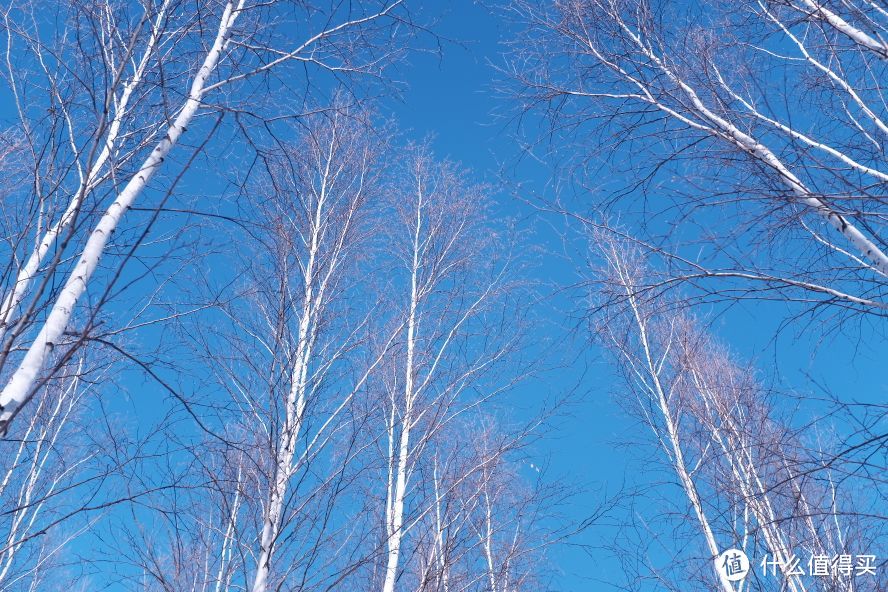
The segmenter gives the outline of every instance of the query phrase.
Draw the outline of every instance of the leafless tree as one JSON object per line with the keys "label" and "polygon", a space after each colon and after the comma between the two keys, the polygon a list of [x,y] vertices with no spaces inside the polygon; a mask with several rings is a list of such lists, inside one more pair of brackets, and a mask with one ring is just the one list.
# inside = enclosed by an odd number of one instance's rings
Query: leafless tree
{"label": "leafless tree", "polygon": [[[719,585],[728,592],[735,588],[709,571],[722,550],[741,547],[752,558],[771,557],[782,577],[769,578],[757,570],[750,576],[761,589],[877,590],[881,584],[877,575],[857,577],[857,568],[837,570],[835,564],[818,577],[805,578],[812,556],[834,562],[836,557],[878,553],[885,528],[884,516],[864,510],[883,498],[883,480],[859,476],[850,463],[823,464],[823,448],[836,444],[821,440],[826,431],[826,421],[797,422],[776,403],[776,398],[757,381],[755,367],[738,365],[731,354],[703,329],[702,324],[660,294],[647,289],[644,250],[612,233],[597,231],[593,239],[605,262],[597,301],[602,305],[597,331],[618,358],[628,386],[635,395],[638,416],[652,429],[663,458],[677,478],[707,552],[700,552],[693,570],[709,587]],[[668,580],[662,583],[683,588],[683,584]]]}
{"label": "leafless tree", "polygon": [[[389,298],[394,323],[404,326],[402,338],[387,358],[379,381],[386,432],[381,445],[385,460],[384,559],[380,585],[383,592],[405,589],[430,590],[487,589],[491,584],[503,589],[518,585],[522,552],[527,552],[523,533],[515,532],[515,549],[501,548],[504,492],[493,485],[509,451],[521,438],[496,440],[473,420],[525,375],[520,357],[522,340],[519,292],[511,277],[508,228],[496,229],[489,222],[491,203],[485,187],[474,185],[452,164],[435,162],[425,147],[416,146],[403,161],[403,179],[394,193],[386,246],[391,255]],[[472,446],[472,439],[489,445]]]}
{"label": "leafless tree", "polygon": [[[2,476],[0,480],[0,505],[3,517],[2,542],[0,548],[0,588],[7,590],[37,589],[76,569],[68,552],[69,544],[83,535],[125,497],[115,486],[127,461],[113,439],[108,439],[103,429],[87,430],[89,414],[102,414],[100,396],[106,389],[97,387],[98,382],[114,383],[106,371],[120,356],[108,355],[103,360],[80,354],[58,367],[55,380],[40,386],[41,399],[23,415],[22,432],[2,442]],[[0,136],[0,168],[2,172],[2,250],[11,257],[2,277],[4,282],[10,279],[8,273],[17,263],[18,249],[27,243],[31,222],[46,223],[39,219],[40,213],[29,210],[29,202],[20,198],[20,187],[28,185],[27,142],[22,132],[10,130]],[[106,425],[113,423],[113,418],[105,416]],[[127,460],[134,462],[137,452]]]}
{"label": "leafless tree", "polygon": [[88,471],[84,468],[95,456],[74,435],[72,427],[78,424],[77,416],[81,405],[80,399],[89,391],[78,375],[79,368],[75,367],[73,374],[62,391],[50,394],[36,405],[26,424],[20,440],[4,442],[3,467],[0,489],[3,511],[2,552],[0,562],[0,588],[7,590],[37,588],[62,564],[61,552],[69,541],[81,534],[96,517],[88,517],[73,524],[60,524],[75,507],[68,496],[71,490],[84,494],[91,489],[83,485]]}
{"label": "leafless tree", "polygon": [[[416,528],[419,548],[416,552],[416,589],[435,591],[466,590],[505,591],[544,589],[549,574],[544,560],[558,536],[541,523],[552,517],[553,508],[546,506],[556,498],[538,482],[534,483],[521,475],[520,466],[527,468],[528,462],[516,462],[516,453],[523,444],[516,434],[495,425],[490,418],[481,417],[450,427],[446,441],[431,453],[431,477],[418,486],[418,495],[428,497],[433,508]],[[447,445],[456,440],[467,440],[467,446],[455,447]]]}
{"label": "leafless tree", "polygon": [[[354,568],[342,549],[353,548],[348,494],[361,451],[360,435],[363,424],[356,399],[400,330],[392,327],[379,352],[370,352],[366,345],[369,321],[378,311],[361,268],[367,263],[374,204],[379,201],[387,136],[373,129],[366,113],[351,111],[349,105],[338,103],[307,118],[291,131],[299,138],[260,150],[263,166],[244,185],[244,196],[253,212],[234,237],[241,245],[239,257],[232,261],[243,272],[232,288],[236,295],[187,323],[188,338],[204,352],[198,363],[212,370],[214,387],[205,399],[195,398],[209,424],[194,459],[196,488],[190,520],[191,544],[181,546],[177,532],[165,533],[159,546],[170,549],[168,561],[186,566],[194,555],[208,557],[201,577],[205,586],[260,591],[298,584],[305,589],[326,589]],[[217,509],[210,517],[200,510],[211,499]],[[150,564],[143,555],[135,557],[136,564]],[[163,578],[170,578],[171,570],[158,569]],[[194,578],[194,570],[182,571]]]}
{"label": "leafless tree", "polygon": [[170,433],[186,479],[152,497],[152,515],[133,516],[125,558],[134,588],[150,590],[265,590],[269,589],[340,590],[372,587],[425,590],[531,590],[546,578],[541,559],[556,537],[540,525],[547,497],[561,494],[525,480],[518,470],[521,452],[538,421],[513,429],[496,419],[499,399],[530,371],[522,357],[521,297],[509,274],[509,256],[498,253],[507,231],[489,221],[487,193],[453,165],[435,162],[425,147],[398,148],[362,113],[342,104],[301,121],[297,140],[262,151],[265,168],[244,186],[245,198],[255,209],[251,220],[236,230],[242,245],[234,296],[180,323],[186,336],[202,353],[196,363],[213,371],[206,393],[188,395],[206,427],[196,438],[177,430]]}
{"label": "leafless tree", "polygon": [[[509,228],[494,224],[488,188],[473,183],[455,165],[436,162],[424,147],[394,150],[367,111],[360,85],[382,79],[416,28],[404,0],[371,0],[357,3],[249,2],[245,0],[114,0],[106,2],[15,0],[0,9],[4,47],[3,77],[18,121],[0,137],[0,189],[0,432],[3,448],[0,506],[8,520],[0,531],[0,588],[72,588],[73,573],[93,571],[98,588],[114,584],[137,590],[323,590],[363,588],[507,592],[536,589],[545,577],[538,565],[552,539],[538,523],[545,491],[540,484],[523,486],[519,459],[528,431],[512,430],[495,403],[526,375],[521,291],[513,283]],[[180,405],[175,412],[151,399],[151,411],[118,417],[130,391],[98,371],[133,364]],[[201,239],[183,231],[207,217],[238,227],[224,252],[201,252]],[[182,337],[172,350],[151,360],[128,349],[125,339],[140,332],[163,332],[155,351]],[[209,296],[183,313],[185,297],[206,288]],[[198,263],[225,270],[203,284]],[[122,394],[108,409],[93,390]],[[196,198],[178,194],[190,182],[204,189]],[[171,304],[163,296],[178,281],[183,289]],[[193,261],[172,249],[187,242],[193,250]],[[79,535],[87,538],[88,553],[68,543]]]}

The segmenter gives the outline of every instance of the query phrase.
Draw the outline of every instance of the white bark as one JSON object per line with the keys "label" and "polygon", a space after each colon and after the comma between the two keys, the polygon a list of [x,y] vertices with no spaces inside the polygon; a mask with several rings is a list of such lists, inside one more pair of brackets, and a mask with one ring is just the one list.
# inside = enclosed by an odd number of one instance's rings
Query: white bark
{"label": "white bark", "polygon": [[[653,418],[648,417],[647,420],[667,455],[695,515],[710,554],[710,564],[724,592],[734,592],[730,583],[722,578],[714,562],[720,552],[711,524],[685,459],[684,447],[678,425],[669,400],[670,387],[660,379],[670,349],[661,354],[654,351],[654,346],[650,340],[648,326],[649,316],[637,296],[633,274],[624,258],[621,245],[601,237],[601,250],[608,263],[609,270],[614,276],[615,290],[622,292],[635,327],[634,332],[638,340],[640,353],[636,355],[616,334],[608,333],[618,353],[625,361],[645,395],[650,399],[663,420],[663,430],[658,428]],[[646,402],[641,402],[642,408],[647,408]]]}
{"label": "white bark", "polygon": [[[434,463],[433,495],[422,495],[426,490],[422,482],[411,486],[411,475],[415,467],[437,462],[438,438],[444,438],[450,427],[507,387],[480,386],[481,376],[489,377],[502,359],[506,358],[519,330],[491,329],[480,344],[471,340],[483,327],[469,328],[497,298],[506,268],[484,257],[490,253],[483,238],[485,201],[483,188],[465,183],[461,173],[445,163],[435,163],[424,148],[414,149],[406,171],[405,194],[398,195],[397,209],[403,229],[394,248],[405,269],[402,306],[405,329],[403,349],[393,359],[395,378],[387,383],[387,416],[388,446],[385,521],[385,556],[381,592],[395,592],[400,580],[415,573],[421,582],[433,581],[451,590],[461,589],[463,573],[452,565],[471,552],[445,548],[444,532],[456,540],[459,528],[452,525],[461,518],[442,515],[441,502],[497,458],[498,450],[477,460],[474,466],[462,466],[441,485]],[[429,538],[419,534],[415,541],[407,535],[420,525],[428,525],[432,532]],[[474,386],[486,392],[478,398],[471,393]],[[418,557],[419,566],[407,565],[410,557]],[[472,490],[471,503],[478,504],[480,497]],[[463,520],[468,520],[469,512],[459,512]],[[427,554],[418,548],[428,542]],[[422,566],[423,557],[429,557],[428,565]]]}
{"label": "white bark", "polygon": [[[15,500],[5,527],[4,539],[0,548],[0,590],[11,584],[11,579],[19,577],[16,567],[16,559],[27,543],[44,526],[38,522],[47,506],[51,504],[60,489],[65,487],[68,480],[88,458],[67,459],[68,464],[61,472],[54,464],[68,422],[79,405],[83,392],[77,374],[53,399],[43,399],[29,422],[12,458],[8,460],[8,467],[0,483],[0,496]],[[57,547],[52,553],[60,551],[62,547]],[[50,557],[43,556],[43,562]]]}
{"label": "white bark", "polygon": [[[274,481],[264,518],[260,542],[260,553],[257,565],[257,570],[252,587],[252,592],[266,592],[274,543],[278,536],[281,524],[281,514],[292,474],[295,449],[300,433],[306,400],[307,374],[314,340],[313,333],[316,322],[316,311],[313,306],[316,277],[315,264],[319,246],[319,236],[325,195],[323,191],[315,212],[305,276],[304,293],[297,338],[295,359],[290,377],[291,383],[286,406],[286,417],[278,445],[275,462]],[[326,173],[329,174],[330,163],[328,159]]]}
{"label": "white bark", "polygon": [[[710,423],[707,427],[729,465],[735,481],[759,527],[770,554],[778,561],[789,588],[793,592],[806,590],[803,582],[799,576],[790,573],[788,561],[793,554],[791,546],[779,526],[779,520],[771,502],[769,493],[762,480],[752,454],[754,444],[738,437],[738,431],[731,425],[738,419],[729,412],[720,414],[719,421]],[[698,372],[691,369],[691,376],[705,407],[709,410],[710,406],[719,408],[718,395],[713,392],[703,380]],[[743,414],[743,409],[731,410],[738,414]],[[727,426],[723,430],[720,426]]]}
{"label": "white bark", "polygon": [[230,568],[236,542],[235,535],[242,498],[241,485],[242,467],[239,463],[238,467],[236,483],[237,488],[234,499],[231,506],[231,510],[226,522],[226,527],[223,538],[223,543],[219,560],[219,568],[216,575],[216,583],[214,592],[224,592],[228,590],[230,586],[231,572]]}
{"label": "white bark", "polygon": [[[420,187],[416,209],[416,215],[412,249],[411,279],[407,328],[404,398],[404,405],[400,420],[400,429],[398,437],[397,458],[390,454],[389,461],[390,473],[394,473],[395,481],[394,488],[389,487],[391,500],[386,504],[390,511],[387,517],[387,540],[388,550],[385,577],[382,592],[394,592],[403,537],[403,524],[410,445],[410,432],[413,420],[413,409],[415,397],[414,385],[415,373],[414,362],[417,334],[417,310],[419,298],[419,284],[422,219],[422,191]],[[394,438],[394,429],[390,430],[390,439]],[[389,451],[394,450],[390,442]]]}
{"label": "white bark", "polygon": [[[665,425],[661,430],[643,406],[646,419],[654,428],[689,499],[712,552],[716,555],[713,522],[705,517],[694,481],[708,484],[718,496],[741,504],[747,533],[750,515],[761,546],[782,572],[784,588],[793,592],[803,592],[808,588],[791,562],[804,547],[814,555],[833,555],[838,551],[823,543],[823,532],[814,521],[820,515],[828,522],[835,519],[835,508],[820,508],[810,502],[811,482],[796,478],[792,460],[798,449],[793,430],[772,419],[766,396],[757,386],[747,369],[737,368],[726,354],[695,325],[694,320],[672,310],[676,303],[661,297],[651,304],[640,295],[646,270],[629,245],[602,233],[596,236],[607,259],[615,291],[604,296],[609,300],[620,292],[631,320],[620,319],[616,324],[627,323],[638,341],[626,342],[622,325],[613,330],[610,322],[603,328],[645,396],[655,403],[654,413]],[[695,450],[699,458],[690,470],[686,460],[688,450]],[[718,506],[712,515],[724,514]]]}
{"label": "white bark", "polygon": [[840,16],[819,2],[814,0],[801,0],[808,10],[803,11],[823,20],[842,33],[854,42],[863,47],[874,52],[883,59],[888,59],[888,43],[880,41],[872,37],[862,30],[849,23]]}
{"label": "white bark", "polygon": [[[662,175],[688,179],[673,193],[683,221],[696,226],[715,248],[701,249],[689,265],[706,258],[737,273],[729,277],[763,284],[748,291],[706,286],[707,294],[734,298],[782,298],[815,306],[823,304],[856,313],[884,316],[885,305],[878,297],[888,275],[888,255],[881,232],[881,189],[888,180],[884,164],[885,112],[879,66],[871,51],[883,56],[888,35],[883,7],[866,0],[820,1],[757,0],[750,5],[712,5],[711,22],[701,23],[669,0],[643,0],[629,4],[618,0],[548,3],[531,0],[514,0],[529,28],[516,50],[513,73],[529,110],[543,108],[559,129],[575,130],[597,143],[625,122],[616,144],[632,151],[636,142],[647,143],[652,152],[626,162],[626,167],[637,167],[639,185],[613,197],[637,205],[639,196]],[[667,197],[659,191],[643,209],[647,232],[656,232],[657,249],[675,239],[671,209],[656,206]],[[706,212],[712,208],[739,217],[730,224],[716,224]],[[782,232],[795,226],[807,232],[808,249]],[[774,250],[747,249],[765,236],[773,242]],[[731,36],[720,36],[716,22],[733,23]],[[698,160],[702,167],[671,166],[677,160]],[[787,74],[781,82],[766,73],[772,68]],[[653,230],[661,216],[667,230]],[[808,257],[805,264],[789,251]],[[725,161],[710,158],[727,152]],[[801,91],[808,82],[816,91]],[[601,200],[606,210],[614,204]]]}
{"label": "white bark", "polygon": [[444,537],[445,533],[445,526],[442,511],[442,494],[439,479],[437,458],[435,459],[433,469],[433,487],[435,514],[435,538],[433,548],[434,564],[437,569],[437,579],[440,589],[444,592],[450,592],[449,577],[449,566],[447,562]]}
{"label": "white bark", "polygon": [[493,511],[489,494],[487,490],[486,477],[483,495],[484,505],[484,531],[482,537],[482,542],[483,552],[486,563],[490,592],[498,592],[499,588],[497,583],[494,556],[492,547],[493,533]]}
{"label": "white bark", "polygon": [[155,147],[140,168],[109,207],[89,237],[79,258],[40,331],[17,369],[0,394],[0,434],[4,434],[9,423],[23,403],[31,396],[42,368],[67,327],[77,303],[96,268],[107,243],[123,216],[142,192],[186,129],[201,106],[205,85],[216,68],[232,28],[243,6],[244,0],[240,0],[235,8],[233,1],[226,2],[214,41],[191,84],[187,99],[163,138]]}
{"label": "white bark", "polygon": [[[858,91],[843,77],[831,67],[815,57],[808,49],[804,42],[796,35],[765,6],[760,0],[759,5],[763,12],[769,20],[782,30],[787,37],[795,45],[806,61],[818,70],[828,76],[830,80],[850,97],[853,102],[879,130],[883,134],[888,135],[888,125],[864,99]],[[878,141],[875,146],[879,148]]]}
{"label": "white bark", "polygon": [[304,278],[302,307],[300,313],[295,355],[290,376],[290,387],[287,399],[285,421],[279,440],[275,462],[274,481],[264,518],[257,569],[251,592],[266,592],[274,543],[279,533],[281,524],[281,514],[293,468],[295,449],[300,434],[305,406],[308,375],[320,305],[323,298],[324,284],[319,285],[316,268],[322,237],[328,187],[337,139],[335,130],[332,134],[322,176],[320,192],[312,214],[311,235],[308,247],[307,261],[303,270]]}
{"label": "white bark", "polygon": [[[371,155],[368,147],[358,142],[364,128],[350,129],[349,115],[336,114],[319,133],[323,143],[310,146],[311,176],[318,178],[318,186],[296,188],[293,194],[284,198],[301,204],[305,211],[293,215],[288,209],[284,217],[301,219],[303,215],[308,219],[307,233],[294,227],[292,232],[298,236],[289,238],[299,251],[297,257],[302,279],[294,344],[281,344],[284,349],[293,351],[287,391],[283,421],[274,452],[272,477],[264,509],[257,568],[251,586],[252,592],[263,592],[268,589],[276,542],[285,524],[283,512],[290,489],[290,481],[304,460],[325,444],[326,431],[336,428],[334,421],[363,385],[387,351],[401,328],[396,329],[382,349],[312,435],[304,434],[305,411],[315,385],[321,381],[323,374],[352,344],[353,328],[348,328],[342,341],[325,354],[325,348],[317,345],[318,329],[324,318],[347,258],[356,244],[355,226],[364,201],[374,189],[366,185]],[[296,458],[296,449],[300,439],[304,440],[303,452]]]}

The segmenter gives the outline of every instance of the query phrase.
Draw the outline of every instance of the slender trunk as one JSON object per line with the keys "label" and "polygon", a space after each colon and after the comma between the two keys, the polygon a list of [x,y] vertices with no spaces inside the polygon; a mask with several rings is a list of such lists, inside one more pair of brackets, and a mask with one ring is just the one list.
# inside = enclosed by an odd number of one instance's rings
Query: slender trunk
{"label": "slender trunk", "polygon": [[438,570],[438,587],[435,589],[440,589],[444,592],[449,592],[449,583],[448,568],[445,555],[444,534],[444,526],[441,509],[441,497],[438,473],[437,460],[436,458],[433,469],[433,478],[435,501],[435,511],[436,533],[434,548],[437,568]]}
{"label": "slender trunk", "polygon": [[251,592],[266,592],[275,542],[280,532],[283,507],[293,469],[293,460],[296,445],[301,431],[307,391],[308,373],[323,291],[335,265],[334,260],[324,280],[318,285],[316,269],[322,235],[329,180],[336,143],[335,132],[330,141],[320,192],[313,214],[308,257],[304,271],[303,301],[297,337],[296,353],[290,380],[290,389],[287,401],[285,422],[278,444],[274,470],[274,483],[271,490],[260,539],[260,553]]}
{"label": "slender trunk", "polygon": [[305,278],[305,292],[298,333],[297,349],[291,377],[291,385],[288,397],[285,422],[278,443],[274,469],[274,480],[264,518],[260,542],[260,552],[252,592],[266,592],[275,540],[280,532],[283,506],[292,472],[292,466],[295,449],[301,430],[306,397],[307,370],[311,353],[311,333],[314,323],[315,312],[312,305],[313,277],[315,260],[317,249],[317,232],[315,230]]}
{"label": "slender trunk", "polygon": [[220,554],[220,564],[216,579],[215,592],[222,592],[229,589],[230,572],[229,567],[234,550],[235,540],[235,533],[241,501],[241,487],[242,467],[238,465],[237,481],[236,479],[237,487],[230,514],[227,520],[226,529],[224,534],[222,550]]}
{"label": "slender trunk", "polygon": [[485,531],[483,537],[483,547],[487,570],[490,592],[498,592],[492,547],[493,527],[493,522],[492,509],[488,492],[486,491],[487,487],[485,484],[485,491],[483,495],[485,506]]}
{"label": "slender trunk", "polygon": [[296,445],[301,431],[306,392],[307,367],[311,349],[309,331],[313,314],[311,303],[311,274],[313,270],[314,250],[307,265],[306,292],[299,329],[296,358],[291,376],[291,386],[287,404],[287,417],[278,443],[274,469],[274,480],[264,518],[260,541],[260,553],[251,592],[266,592],[275,541],[281,529],[282,512],[292,471],[292,465]]}
{"label": "slender trunk", "polygon": [[389,458],[390,465],[395,461],[395,484],[390,506],[390,512],[388,528],[388,551],[386,573],[382,592],[394,592],[398,569],[401,546],[403,538],[403,518],[407,479],[407,470],[411,424],[413,420],[412,414],[414,399],[414,364],[416,337],[416,321],[418,301],[418,289],[420,262],[420,236],[422,225],[422,198],[420,193],[417,210],[413,244],[413,256],[411,274],[410,300],[407,332],[404,398],[405,407],[401,420],[401,426],[397,459]]}
{"label": "slender trunk", "polygon": [[[710,411],[710,399],[717,410],[717,414],[723,416],[707,427],[730,466],[735,482],[761,530],[765,543],[779,565],[791,592],[806,591],[804,584],[799,576],[791,574],[789,562],[792,552],[784,534],[779,526],[780,522],[770,500],[767,489],[761,479],[752,454],[752,444],[744,440],[731,426],[734,419],[729,413],[721,414],[718,399],[696,371],[691,371],[692,378],[707,410]],[[726,435],[718,425],[728,426]]]}
{"label": "slender trunk", "polygon": [[[9,498],[15,495],[15,510],[9,520],[9,526],[4,549],[0,557],[0,589],[4,589],[3,584],[6,580],[15,561],[16,556],[23,546],[25,539],[34,533],[36,522],[44,506],[53,496],[61,481],[61,476],[49,477],[44,475],[47,464],[57,450],[58,443],[67,422],[79,398],[79,379],[75,378],[55,399],[49,411],[49,416],[44,425],[38,426],[39,421],[37,416],[32,418],[24,439],[20,445],[18,459],[25,444],[29,442],[35,444],[30,461],[23,463],[15,463],[7,475],[0,492],[7,488],[13,470],[22,473],[17,495],[10,492]],[[72,470],[83,461],[68,459],[71,464],[65,471]],[[51,479],[45,490],[39,491],[43,478]]]}
{"label": "slender trunk", "polygon": [[651,380],[653,393],[657,405],[663,418],[671,451],[673,466],[695,513],[711,555],[712,564],[717,578],[724,592],[734,592],[731,584],[723,579],[715,566],[714,561],[720,554],[716,540],[695,485],[687,468],[677,426],[668,403],[666,391],[659,378],[659,372],[648,340],[647,327],[634,294],[630,279],[619,269],[621,280],[626,292],[638,329],[643,350],[645,369]]}

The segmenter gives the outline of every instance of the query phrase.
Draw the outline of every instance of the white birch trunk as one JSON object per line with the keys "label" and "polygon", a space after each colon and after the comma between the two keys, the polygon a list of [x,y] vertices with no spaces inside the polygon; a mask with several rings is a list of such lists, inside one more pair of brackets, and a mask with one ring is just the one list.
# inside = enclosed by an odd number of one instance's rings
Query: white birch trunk
{"label": "white birch trunk", "polygon": [[292,466],[295,449],[300,433],[305,403],[308,360],[311,350],[309,339],[309,330],[312,315],[311,294],[313,266],[316,244],[312,244],[312,252],[306,272],[306,292],[299,329],[296,357],[291,375],[291,386],[288,398],[285,423],[279,440],[275,462],[274,480],[263,522],[263,526],[260,539],[260,553],[255,577],[251,588],[252,592],[266,592],[274,545],[280,531],[283,507],[292,471]]}
{"label": "white birch trunk", "polygon": [[420,237],[422,225],[422,197],[420,193],[417,205],[416,220],[413,239],[410,298],[407,329],[404,400],[404,411],[401,418],[398,444],[397,458],[389,457],[390,468],[394,464],[395,483],[389,504],[390,512],[388,523],[388,547],[386,571],[382,592],[394,592],[397,577],[401,547],[403,539],[403,519],[407,482],[407,471],[411,425],[413,420],[414,388],[414,359],[415,355],[417,310],[419,295],[418,289],[420,265]]}
{"label": "white birch trunk", "polygon": [[72,197],[60,218],[49,227],[17,274],[12,287],[0,303],[0,342],[2,342],[14,312],[21,303],[47,254],[63,231],[67,228],[78,212],[85,196],[97,186],[103,168],[115,150],[118,136],[132,95],[141,82],[147,65],[159,39],[160,30],[170,1],[166,0],[156,16],[149,41],[132,77],[124,86],[119,99],[114,101],[115,114],[108,128],[107,134],[101,150],[95,161],[89,168],[85,177],[81,176],[80,186]]}
{"label": "white birch trunk", "polygon": [[0,394],[0,435],[5,434],[9,423],[23,403],[31,396],[37,382],[38,375],[67,327],[76,305],[96,268],[107,243],[125,213],[142,192],[186,129],[201,105],[205,85],[217,66],[230,32],[243,4],[241,0],[236,9],[232,1],[226,3],[214,42],[206,56],[191,85],[187,100],[173,122],[167,130],[166,136],[157,144],[140,168],[107,210],[89,237],[76,265],[61,291],[40,331],[17,369]]}
{"label": "white birch trunk", "polygon": [[707,107],[694,89],[671,69],[638,34],[622,21],[617,22],[624,32],[648,59],[666,76],[681,89],[697,112],[709,125],[705,125],[683,116],[654,98],[642,83],[630,77],[639,88],[646,101],[672,116],[696,128],[713,134],[733,144],[751,156],[773,168],[787,187],[806,205],[822,217],[839,233],[844,236],[871,265],[873,269],[882,275],[888,277],[888,256],[871,240],[846,218],[809,190],[768,147]]}
{"label": "white birch trunk", "polygon": [[230,566],[235,545],[235,532],[237,525],[241,502],[241,486],[242,468],[239,464],[237,475],[237,487],[229,516],[226,521],[226,529],[223,538],[223,543],[220,558],[219,568],[216,577],[216,584],[213,592],[223,592],[229,589],[229,585],[231,576]]}
{"label": "white birch trunk", "polygon": [[[275,463],[274,480],[263,522],[263,526],[260,541],[260,553],[251,592],[264,592],[267,588],[274,543],[280,531],[283,507],[292,471],[292,466],[296,444],[300,434],[305,404],[308,362],[311,354],[310,329],[314,326],[312,301],[314,266],[318,246],[317,241],[318,233],[316,224],[313,235],[309,259],[305,272],[305,293],[298,332],[296,353],[291,378],[291,386],[287,401],[285,425],[280,436]],[[320,204],[316,212],[319,218],[322,207]]]}
{"label": "white birch trunk", "polygon": [[650,383],[645,385],[651,390],[664,421],[666,429],[666,435],[670,447],[673,466],[696,516],[711,555],[711,561],[716,577],[724,592],[734,592],[730,583],[723,579],[713,563],[720,553],[715,537],[695,485],[686,464],[677,426],[674,421],[665,390],[659,377],[659,370],[649,343],[646,323],[634,294],[631,281],[624,273],[624,269],[620,267],[616,270],[620,275],[620,280],[625,290],[638,330],[643,352],[643,360]]}
{"label": "white birch trunk", "polygon": [[450,592],[449,581],[449,568],[446,560],[444,538],[445,528],[442,516],[441,501],[442,499],[439,480],[437,459],[436,458],[433,469],[433,480],[435,500],[435,518],[436,534],[434,544],[435,563],[438,571],[438,586],[445,592]]}
{"label": "white birch trunk", "polygon": [[492,546],[493,532],[493,513],[486,483],[483,495],[485,510],[484,514],[485,520],[485,530],[483,536],[483,550],[486,563],[490,592],[498,592],[499,590],[497,583],[494,558]]}
{"label": "white birch trunk", "polygon": [[[32,418],[18,447],[14,459],[0,484],[0,494],[15,498],[16,508],[9,517],[8,528],[0,558],[0,589],[4,589],[16,575],[12,570],[16,558],[28,537],[34,534],[37,521],[44,507],[53,497],[57,489],[64,486],[63,479],[76,470],[87,459],[68,459],[69,464],[59,475],[50,476],[44,474],[52,468],[52,460],[66,424],[77,406],[82,395],[79,379],[75,377],[71,382],[54,400],[40,403],[48,412],[48,419],[41,426],[37,414]],[[23,462],[22,457],[28,444],[34,444],[30,460]],[[8,491],[16,474],[21,481],[17,484],[18,492]]]}
{"label": "white birch trunk", "polygon": [[854,42],[876,53],[883,59],[888,59],[888,43],[875,39],[862,30],[852,25],[825,6],[814,0],[802,0],[810,13],[827,22],[833,27],[845,35]]}
{"label": "white birch trunk", "polygon": [[[760,529],[767,548],[778,562],[788,587],[792,592],[805,591],[804,583],[799,576],[790,573],[788,561],[792,555],[792,550],[779,526],[780,521],[771,503],[768,491],[762,481],[751,453],[752,445],[734,436],[731,429],[723,436],[723,431],[716,422],[708,427],[730,467],[736,483],[740,490]],[[711,400],[718,407],[717,398],[703,381],[698,373],[692,370],[691,375],[707,410],[709,410]],[[730,426],[733,417],[720,417],[724,425]]]}
{"label": "white birch trunk", "polygon": [[[322,176],[320,192],[313,212],[308,257],[303,273],[303,299],[293,368],[290,377],[290,388],[287,399],[285,424],[279,439],[275,464],[274,481],[263,520],[256,574],[251,588],[251,592],[263,592],[267,590],[274,545],[281,528],[283,507],[293,469],[293,461],[296,445],[300,435],[306,401],[308,375],[318,317],[327,283],[336,266],[335,256],[322,281],[318,282],[316,268],[321,244],[331,171],[337,139],[335,128],[330,139]],[[346,233],[343,229],[336,253],[340,250]]]}

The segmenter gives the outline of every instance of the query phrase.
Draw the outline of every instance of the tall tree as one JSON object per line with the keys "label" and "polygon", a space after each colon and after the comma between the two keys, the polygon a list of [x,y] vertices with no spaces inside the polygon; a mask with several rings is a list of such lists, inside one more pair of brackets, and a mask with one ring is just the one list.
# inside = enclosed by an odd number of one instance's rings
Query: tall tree
{"label": "tall tree", "polygon": [[[491,399],[508,390],[522,375],[519,359],[522,337],[514,284],[510,277],[507,228],[495,229],[489,222],[491,203],[485,187],[470,183],[453,164],[436,162],[424,146],[413,147],[404,161],[401,180],[394,194],[388,239],[389,259],[399,265],[391,271],[390,302],[404,328],[401,340],[388,358],[381,381],[386,432],[384,443],[386,474],[384,525],[385,556],[381,592],[394,592],[400,586],[429,586],[425,578],[431,564],[418,568],[411,577],[410,558],[429,557],[415,551],[410,539],[429,542],[433,548],[425,551],[445,563],[444,550],[427,529],[444,534],[433,518],[440,519],[442,501],[450,498],[453,488],[464,493],[465,481],[477,482],[478,475],[499,465],[505,452],[502,446],[492,446],[460,464],[459,473],[445,476],[446,467],[434,464],[450,454],[439,451],[457,440],[478,438],[481,434],[455,432],[451,426],[490,404]],[[439,584],[445,586],[446,572],[438,569]]]}
{"label": "tall tree", "polygon": [[[212,388],[204,398],[194,395],[208,421],[220,429],[202,435],[195,462],[194,513],[189,512],[194,542],[175,554],[183,565],[192,554],[208,555],[206,581],[227,589],[233,586],[258,592],[297,584],[306,590],[330,586],[356,568],[344,550],[369,553],[350,541],[350,483],[360,469],[361,430],[366,424],[358,397],[400,330],[393,327],[377,352],[367,343],[370,321],[379,311],[373,295],[372,277],[365,274],[385,166],[387,135],[372,128],[368,114],[341,102],[303,119],[292,131],[296,138],[259,149],[262,164],[243,185],[243,196],[251,215],[231,236],[240,243],[239,254],[230,262],[237,271],[228,296],[182,326],[199,353],[197,363],[210,371]],[[212,520],[204,521],[200,509],[210,499],[218,510]],[[209,273],[207,290],[214,301],[220,279]],[[162,546],[175,549],[179,546],[176,534],[170,532]]]}
{"label": "tall tree", "polygon": [[[708,553],[697,555],[693,573],[702,573],[702,579],[731,592],[734,586],[711,571],[715,560],[725,549],[742,548],[749,557],[773,562],[769,578],[767,562],[747,578],[763,589],[814,590],[877,590],[880,584],[874,574],[861,574],[854,557],[876,553],[885,527],[884,518],[861,510],[880,500],[879,483],[857,474],[851,464],[835,463],[824,448],[825,421],[798,425],[789,414],[780,412],[780,395],[769,393],[756,379],[756,368],[738,364],[730,353],[702,328],[702,324],[680,308],[681,303],[646,288],[644,251],[616,235],[600,231],[593,238],[605,262],[600,281],[598,331],[605,344],[615,353],[628,387],[635,396],[639,415],[652,430],[665,462],[676,475]],[[816,578],[811,572],[815,560],[827,565]],[[835,562],[845,556],[852,567],[837,569]]]}

